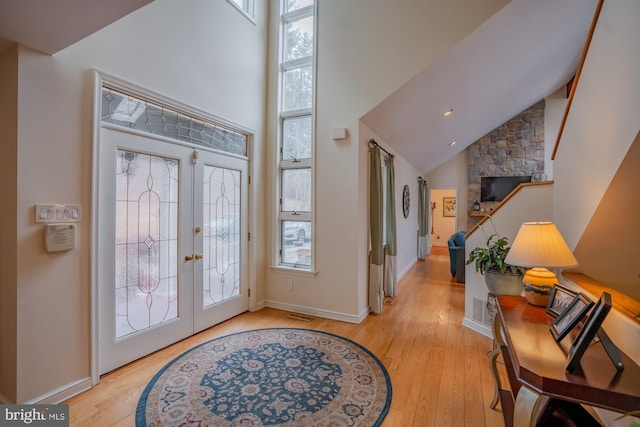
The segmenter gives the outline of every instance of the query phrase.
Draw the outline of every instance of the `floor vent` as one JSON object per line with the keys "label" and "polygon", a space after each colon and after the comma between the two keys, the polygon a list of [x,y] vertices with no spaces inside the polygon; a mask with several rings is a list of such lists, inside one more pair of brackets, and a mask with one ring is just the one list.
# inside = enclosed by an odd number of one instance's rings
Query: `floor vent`
{"label": "floor vent", "polygon": [[289,318],[291,318],[297,320],[306,321],[310,321],[314,320],[314,317],[312,316],[307,315],[299,313],[291,313],[286,316]]}
{"label": "floor vent", "polygon": [[491,327],[491,318],[486,306],[486,301],[473,297],[473,320]]}

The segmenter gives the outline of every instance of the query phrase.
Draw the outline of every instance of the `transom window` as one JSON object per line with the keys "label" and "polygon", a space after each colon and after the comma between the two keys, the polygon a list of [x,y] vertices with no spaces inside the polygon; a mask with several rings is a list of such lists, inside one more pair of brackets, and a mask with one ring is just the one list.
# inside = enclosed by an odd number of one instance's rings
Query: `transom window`
{"label": "transom window", "polygon": [[312,264],[313,231],[312,216],[313,200],[312,187],[313,178],[312,159],[313,155],[314,45],[314,0],[283,0],[280,31],[281,37],[280,87],[281,93],[279,110],[279,198],[280,264],[300,268],[310,269]]}
{"label": "transom window", "polygon": [[243,156],[247,156],[248,135],[225,125],[196,118],[189,114],[121,92],[103,85],[101,98],[102,106],[102,112],[101,121],[151,134],[159,135],[205,147],[211,148]]}

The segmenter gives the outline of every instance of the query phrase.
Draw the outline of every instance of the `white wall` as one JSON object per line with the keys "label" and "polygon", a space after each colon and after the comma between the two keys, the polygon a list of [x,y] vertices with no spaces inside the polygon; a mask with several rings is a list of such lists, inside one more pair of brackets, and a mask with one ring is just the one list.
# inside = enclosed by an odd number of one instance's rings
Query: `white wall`
{"label": "white wall", "polygon": [[[377,134],[362,124],[361,129],[361,136],[368,139],[373,139],[385,149],[394,155],[395,185],[395,203],[396,225],[397,249],[397,274],[399,280],[413,265],[417,260],[417,240],[418,218],[418,183],[417,179],[419,175],[417,170],[394,150]],[[403,212],[402,195],[404,185],[408,185],[410,193],[410,206],[408,218],[404,218]],[[368,207],[369,198],[367,194],[366,202]]]}
{"label": "white wall", "polygon": [[[455,189],[457,194],[458,215],[456,219],[455,231],[464,230],[468,230],[467,225],[467,215],[466,208],[468,195],[467,172],[468,166],[466,150],[464,150],[447,162],[427,174],[425,178],[430,189]],[[436,200],[439,209],[441,210],[441,201]],[[433,239],[431,244],[435,245]]]}
{"label": "white wall", "polygon": [[640,115],[640,51],[638,44],[640,29],[637,24],[640,16],[640,2],[633,0],[604,1],[601,13],[582,72],[554,164],[554,176],[557,182],[554,193],[554,214],[558,226],[565,230],[565,238],[571,249],[575,247],[612,179],[639,130]]}
{"label": "white wall", "polygon": [[[638,133],[640,120],[640,50],[637,45],[640,38],[640,28],[637,24],[640,16],[640,2],[633,0],[606,0],[603,6],[572,104],[554,165],[554,219],[570,247],[574,248],[579,241],[613,178]],[[640,329],[627,320],[609,315],[604,326],[614,342],[636,362],[640,362]],[[637,235],[640,224],[637,220],[627,224],[633,235]],[[625,245],[638,245],[634,239],[621,239]],[[629,196],[629,203],[638,204],[637,197]],[[590,260],[578,259],[581,264]],[[607,242],[595,242],[605,246]],[[630,270],[638,267],[630,264]],[[618,244],[615,250],[622,250]]]}
{"label": "white wall", "polygon": [[[315,274],[292,273],[282,269],[269,269],[266,276],[268,300],[263,304],[356,322],[360,321],[368,311],[366,294],[367,280],[368,227],[367,222],[367,143],[369,136],[366,131],[361,132],[359,118],[498,10],[506,3],[501,0],[473,2],[443,0],[390,2],[386,0],[322,0],[318,4],[315,151]],[[348,129],[350,136],[346,140],[332,141],[331,130],[339,127]],[[270,111],[269,120],[270,149],[275,143],[276,112]],[[276,206],[271,202],[267,209],[269,224],[275,224]],[[406,180],[415,186],[418,173],[411,171]],[[415,244],[415,230],[409,238],[408,247]],[[267,247],[268,257],[275,263],[276,255]],[[288,280],[293,280],[293,291],[286,290]],[[277,69],[275,63],[270,63],[271,73]],[[403,168],[396,166],[396,172],[401,174]],[[411,257],[413,251],[407,250],[406,255]],[[272,15],[272,24],[279,21]],[[270,188],[272,193],[275,185],[273,180]],[[277,96],[272,88],[270,97]]]}
{"label": "white wall", "polygon": [[456,189],[431,189],[430,194],[430,203],[435,203],[435,209],[431,210],[431,205],[429,205],[429,219],[428,223],[431,246],[447,247],[449,237],[457,231],[457,223],[459,215],[466,216],[465,210],[459,211],[460,206],[457,202],[458,211],[456,217],[443,217],[443,197],[456,197]]}
{"label": "white wall", "polygon": [[[157,0],[55,55],[47,56],[22,47],[19,54],[18,125],[17,278],[18,305],[17,340],[17,401],[55,401],[85,385],[90,374],[90,241],[91,219],[93,68],[98,69],[181,102],[255,130],[254,175],[263,176],[264,154],[263,148],[266,86],[266,17],[261,9],[256,24],[250,22],[226,1],[191,0],[184,2]],[[47,254],[42,247],[40,226],[33,222],[33,204],[52,202],[81,204],[82,213],[77,249],[71,253]],[[253,272],[262,268],[260,256],[264,242],[260,228],[252,233]],[[262,205],[262,191],[253,191],[253,205]],[[50,394],[60,388],[60,394]]]}
{"label": "white wall", "polygon": [[545,165],[544,172],[546,176],[546,180],[553,180],[553,162],[551,158],[555,147],[560,126],[567,102],[566,86],[562,86],[559,90],[545,98],[544,128],[545,134],[545,157],[544,155]]}
{"label": "white wall", "polygon": [[[466,243],[466,252],[468,253],[476,247],[486,247],[486,241],[491,234],[497,233],[502,237],[507,237],[510,245],[512,243],[522,223],[530,221],[552,221],[553,209],[553,184],[526,186],[522,188],[505,204],[491,215],[494,226],[488,220],[468,236]],[[483,319],[474,318],[474,299],[482,302],[481,307],[485,308],[488,292],[483,276],[476,272],[474,264],[468,264],[465,269],[465,315],[463,321],[464,325],[486,335],[491,336],[490,328]]]}
{"label": "white wall", "polygon": [[[273,76],[274,62],[267,64],[267,4],[259,2],[257,26],[250,22],[227,2],[157,0],[51,57],[23,47],[18,51],[17,130],[17,182],[15,263],[0,275],[16,283],[1,285],[17,296],[16,333],[3,334],[3,351],[16,345],[16,384],[2,380],[0,393],[18,402],[59,401],[88,385],[90,373],[90,299],[91,159],[93,88],[92,72],[94,68],[256,131],[252,156],[251,223],[252,234],[250,278],[258,307],[270,301],[290,307],[311,307],[325,314],[357,320],[367,313],[366,282],[367,233],[366,214],[366,138],[360,134],[359,118],[370,109],[502,7],[506,0],[390,2],[385,0],[319,1],[316,142],[316,237],[315,241],[317,274],[297,276],[266,268],[273,262],[274,190],[273,172],[276,117],[273,111],[265,112],[266,95],[275,100],[274,86],[266,86]],[[33,222],[33,204],[45,202],[80,203],[84,217],[79,225],[77,249],[70,254],[46,255],[41,244],[41,228]],[[336,144],[330,137],[333,127],[348,127],[351,137]],[[291,294],[284,292],[284,278],[293,278],[296,287]]]}

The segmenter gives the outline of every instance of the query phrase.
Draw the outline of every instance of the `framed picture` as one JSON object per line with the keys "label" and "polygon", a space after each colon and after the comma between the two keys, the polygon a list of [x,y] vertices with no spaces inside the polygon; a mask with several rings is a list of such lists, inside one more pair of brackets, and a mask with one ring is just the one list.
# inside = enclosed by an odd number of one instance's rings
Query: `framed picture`
{"label": "framed picture", "polygon": [[403,190],[403,200],[402,198],[403,214],[404,218],[408,218],[409,214],[410,204],[410,192],[409,187],[408,185],[404,185]]}
{"label": "framed picture", "polygon": [[562,313],[570,304],[574,299],[576,297],[577,293],[557,283],[556,283],[552,290],[549,302],[547,306],[546,310],[551,316],[556,317]]}
{"label": "framed picture", "polygon": [[456,215],[456,198],[454,197],[443,197],[443,217],[455,217]]}
{"label": "framed picture", "polygon": [[570,349],[568,360],[567,371],[572,372],[579,364],[584,353],[600,328],[601,325],[611,308],[611,295],[604,291],[603,293]]}
{"label": "framed picture", "polygon": [[550,326],[550,330],[556,341],[560,341],[573,329],[589,310],[593,304],[593,302],[583,294],[579,294],[574,297],[572,302],[568,305],[566,309],[559,314]]}

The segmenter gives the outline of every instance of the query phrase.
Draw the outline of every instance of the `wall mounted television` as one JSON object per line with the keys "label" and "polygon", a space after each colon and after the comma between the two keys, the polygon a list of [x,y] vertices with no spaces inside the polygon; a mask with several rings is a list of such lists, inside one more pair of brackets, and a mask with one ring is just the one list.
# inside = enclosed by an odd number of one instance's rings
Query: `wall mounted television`
{"label": "wall mounted television", "polygon": [[519,184],[533,181],[530,174],[529,176],[511,176],[489,177],[481,177],[481,202],[497,202],[501,201],[516,188]]}

